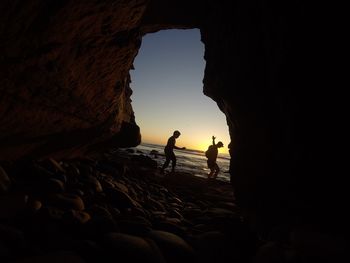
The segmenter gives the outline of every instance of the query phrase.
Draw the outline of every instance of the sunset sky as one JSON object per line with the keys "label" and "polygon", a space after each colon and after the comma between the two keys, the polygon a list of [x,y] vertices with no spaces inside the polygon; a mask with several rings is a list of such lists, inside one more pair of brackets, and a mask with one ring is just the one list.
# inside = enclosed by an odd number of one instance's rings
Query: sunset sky
{"label": "sunset sky", "polygon": [[168,30],[146,35],[143,39],[141,48],[134,62],[135,70],[131,70],[132,103],[136,118],[136,123],[140,126],[142,137],[142,142],[165,145],[168,138],[172,135],[174,130],[178,130],[182,133],[175,144],[180,147],[184,146],[189,149],[206,150],[211,141],[212,134],[217,137],[216,142],[222,141],[225,146],[218,151],[224,153],[228,152],[227,146],[230,141],[225,115],[219,109],[214,101],[203,94],[203,80],[205,64],[204,57],[204,46],[200,39],[200,32],[196,29],[191,30]]}

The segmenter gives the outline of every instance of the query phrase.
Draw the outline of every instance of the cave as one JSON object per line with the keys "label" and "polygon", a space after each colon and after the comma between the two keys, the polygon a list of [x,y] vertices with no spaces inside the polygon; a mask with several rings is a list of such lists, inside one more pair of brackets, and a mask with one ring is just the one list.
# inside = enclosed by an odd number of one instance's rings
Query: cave
{"label": "cave", "polygon": [[[321,262],[333,262],[346,255],[348,224],[345,175],[346,163],[340,153],[345,143],[342,126],[345,121],[342,93],[338,90],[340,78],[334,53],[339,52],[329,28],[311,4],[299,2],[287,3],[276,1],[170,1],[146,0],[70,1],[17,0],[0,2],[1,23],[0,150],[1,169],[0,186],[0,207],[16,201],[8,198],[11,174],[7,175],[7,167],[14,165],[24,167],[28,160],[51,160],[51,165],[61,166],[55,161],[80,158],[112,148],[138,146],[142,136],[136,122],[130,99],[132,92],[129,73],[145,35],[165,29],[199,29],[205,49],[204,58],[206,62],[203,83],[203,93],[213,99],[227,118],[232,143],[230,150],[231,160],[230,171],[232,188],[244,219],[258,238],[257,247],[258,262],[289,262],[279,244],[286,244],[298,255],[294,262],[311,262],[316,259]],[[5,228],[12,210],[5,208],[0,213],[2,233],[18,233]],[[75,256],[59,255],[74,260]],[[0,240],[0,248],[3,248],[4,238]]]}

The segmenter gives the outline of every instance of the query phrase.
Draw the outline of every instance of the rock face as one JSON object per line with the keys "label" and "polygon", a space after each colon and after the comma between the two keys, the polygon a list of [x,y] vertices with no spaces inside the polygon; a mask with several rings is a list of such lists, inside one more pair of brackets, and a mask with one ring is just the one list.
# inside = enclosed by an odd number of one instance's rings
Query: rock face
{"label": "rock face", "polygon": [[5,159],[13,159],[28,155],[36,157],[68,150],[65,154],[81,154],[86,146],[117,135],[121,130],[124,122],[134,126],[133,138],[128,141],[136,146],[140,141],[138,128],[135,123],[130,101],[131,90],[129,86],[130,79],[128,74],[141,43],[141,35],[137,29],[146,6],[144,1],[106,1],[102,3],[81,1],[37,1],[6,1],[1,3],[2,14],[1,19],[2,26],[1,35],[3,40],[1,46],[1,109],[1,146],[0,158]]}
{"label": "rock face", "polygon": [[[329,182],[320,174],[326,172],[333,178],[340,172],[339,162],[336,158],[337,150],[329,143],[325,146],[325,142],[331,139],[338,144],[341,137],[335,134],[336,122],[324,124],[326,118],[340,116],[339,112],[331,105],[333,93],[322,91],[319,87],[323,85],[334,87],[334,76],[324,37],[327,29],[318,17],[310,15],[308,6],[298,3],[291,5],[277,1],[184,1],[136,0],[82,1],[7,0],[0,3],[1,44],[0,71],[0,160],[13,160],[28,156],[35,158],[52,156],[56,158],[81,155],[87,152],[114,146],[134,146],[140,143],[141,136],[131,107],[130,70],[144,34],[170,28],[200,28],[205,49],[206,67],[204,81],[204,93],[217,102],[218,106],[226,115],[231,137],[231,174],[237,200],[254,225],[262,225],[264,229],[277,225],[281,222],[299,220],[306,222],[322,219],[320,225],[338,213],[342,203],[342,190],[333,191],[337,180]],[[329,209],[327,215],[322,214],[324,205]],[[317,28],[323,28],[322,35]],[[329,195],[324,194],[326,188]]]}
{"label": "rock face", "polygon": [[[202,40],[205,45],[205,56],[206,64],[204,82],[204,93],[215,100],[220,108],[226,115],[231,137],[231,161],[230,174],[236,197],[241,206],[245,208],[248,214],[252,212],[251,219],[264,228],[274,226],[286,221],[295,224],[308,222],[324,229],[331,221],[341,227],[345,221],[342,208],[345,204],[345,191],[338,183],[344,180],[341,175],[344,163],[340,161],[338,145],[343,145],[342,136],[331,126],[338,121],[342,122],[342,112],[332,101],[336,95],[319,87],[337,86],[336,70],[329,65],[337,65],[326,53],[333,46],[322,38],[327,31],[321,32],[322,22],[316,28],[312,21],[323,21],[313,15],[308,14],[306,10],[313,10],[309,5],[298,5],[288,6],[277,1],[237,1],[234,8],[230,7],[229,2],[218,5],[213,3],[208,5],[206,18],[201,25]],[[323,125],[325,116],[332,116],[331,125]],[[325,214],[325,204],[330,211]],[[328,106],[323,105],[327,100]],[[326,142],[331,139],[332,143]]]}

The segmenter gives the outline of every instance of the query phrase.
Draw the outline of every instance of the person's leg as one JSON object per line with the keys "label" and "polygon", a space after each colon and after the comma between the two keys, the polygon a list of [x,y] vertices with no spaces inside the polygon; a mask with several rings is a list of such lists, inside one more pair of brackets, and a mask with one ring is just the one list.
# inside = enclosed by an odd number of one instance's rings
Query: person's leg
{"label": "person's leg", "polygon": [[220,171],[220,169],[218,165],[217,164],[216,162],[214,168],[215,172],[213,178],[216,179],[218,174]]}
{"label": "person's leg", "polygon": [[207,164],[209,169],[210,169],[210,171],[208,175],[208,178],[209,180],[212,176],[215,170],[214,169],[213,162],[209,160],[207,160]]}
{"label": "person's leg", "polygon": [[211,179],[214,173],[214,169],[212,168],[210,168],[210,173],[208,175],[208,179]]}
{"label": "person's leg", "polygon": [[172,165],[172,172],[176,171],[175,170],[176,162],[177,161],[176,158],[175,154],[173,153],[171,157]]}
{"label": "person's leg", "polygon": [[164,169],[168,167],[169,164],[171,159],[169,155],[167,153],[166,155],[166,160],[163,165],[161,169],[161,172],[164,173]]}

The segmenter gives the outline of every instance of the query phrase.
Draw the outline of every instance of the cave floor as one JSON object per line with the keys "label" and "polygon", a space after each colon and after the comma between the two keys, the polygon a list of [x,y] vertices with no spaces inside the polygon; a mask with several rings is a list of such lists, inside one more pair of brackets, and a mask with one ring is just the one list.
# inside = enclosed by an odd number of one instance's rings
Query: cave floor
{"label": "cave floor", "polygon": [[206,262],[226,262],[238,259],[248,259],[253,255],[256,243],[255,237],[250,232],[235,203],[232,187],[228,182],[212,181],[185,173],[161,174],[156,164],[149,158],[142,155],[118,155],[115,151],[83,158],[57,161],[53,159],[24,161],[14,164],[2,164],[4,177],[8,183],[0,197],[0,250],[5,252],[1,254],[2,262],[47,262],[55,258],[59,262],[69,260],[73,262],[112,262],[121,258],[151,262],[176,262],[188,260]]}

